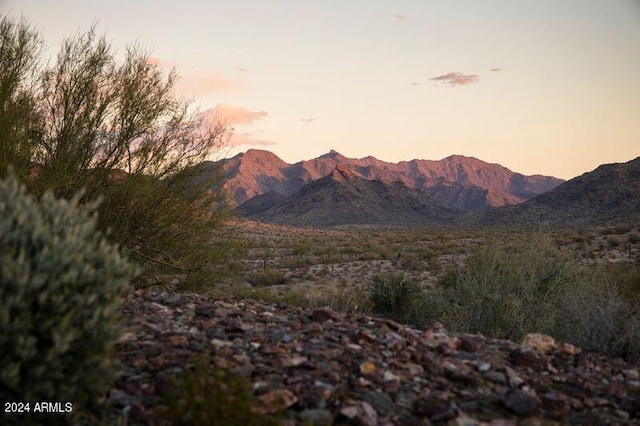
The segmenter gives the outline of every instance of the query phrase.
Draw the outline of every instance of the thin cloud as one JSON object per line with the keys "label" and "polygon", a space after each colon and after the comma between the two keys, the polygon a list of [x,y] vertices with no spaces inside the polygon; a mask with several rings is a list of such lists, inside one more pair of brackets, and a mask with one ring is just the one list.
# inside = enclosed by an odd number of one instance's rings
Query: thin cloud
{"label": "thin cloud", "polygon": [[446,74],[431,78],[428,80],[439,82],[441,82],[450,86],[461,86],[471,84],[476,82],[479,80],[479,76],[475,74],[465,74],[458,72],[451,72]]}
{"label": "thin cloud", "polygon": [[502,70],[502,68],[498,67],[494,68],[491,68],[490,71],[493,72],[501,72]]}
{"label": "thin cloud", "polygon": [[401,22],[407,19],[408,18],[404,15],[398,14],[393,14],[392,17],[397,22]]}
{"label": "thin cloud", "polygon": [[310,123],[316,121],[317,121],[318,118],[316,117],[310,117],[308,118],[302,118],[301,121],[308,123]]}
{"label": "thin cloud", "polygon": [[268,146],[275,145],[278,143],[257,137],[255,133],[249,132],[234,132],[229,142],[231,146],[249,145],[250,146]]}
{"label": "thin cloud", "polygon": [[417,86],[421,84],[420,82],[413,82],[409,84],[412,86]]}
{"label": "thin cloud", "polygon": [[222,121],[230,125],[249,125],[254,124],[254,122],[268,117],[268,113],[265,111],[252,111],[242,106],[238,106],[224,103],[217,105],[213,108],[207,110],[202,114],[208,119],[212,119]]}
{"label": "thin cloud", "polygon": [[227,77],[217,72],[188,72],[181,75],[181,79],[177,82],[176,87],[182,92],[189,94],[202,95],[240,89],[245,87],[245,83],[239,80]]}
{"label": "thin cloud", "polygon": [[250,70],[247,68],[238,66],[234,66],[233,69],[240,72],[247,72]]}
{"label": "thin cloud", "polygon": [[175,69],[178,73],[179,77],[175,87],[178,92],[186,96],[198,96],[232,90],[242,89],[246,86],[244,82],[224,75],[215,71],[202,71],[193,69],[178,63],[165,61],[157,57],[151,56],[147,58],[147,63],[166,69]]}
{"label": "thin cloud", "polygon": [[262,131],[251,128],[259,121],[268,118],[269,114],[265,111],[252,111],[245,107],[228,104],[223,103],[207,110],[202,113],[203,125],[208,126],[219,124],[221,123],[232,128],[233,133],[229,141],[230,146],[248,145],[251,146],[261,146],[274,145],[276,143],[257,136]]}

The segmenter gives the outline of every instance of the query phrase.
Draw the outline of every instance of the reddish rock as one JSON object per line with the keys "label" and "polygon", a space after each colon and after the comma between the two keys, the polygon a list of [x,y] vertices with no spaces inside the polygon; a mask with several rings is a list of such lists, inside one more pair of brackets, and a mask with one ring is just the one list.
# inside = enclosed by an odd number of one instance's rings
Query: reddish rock
{"label": "reddish rock", "polygon": [[312,311],[311,318],[315,321],[321,322],[329,320],[338,321],[342,319],[342,315],[338,313],[327,307],[321,307],[323,308],[318,308]]}

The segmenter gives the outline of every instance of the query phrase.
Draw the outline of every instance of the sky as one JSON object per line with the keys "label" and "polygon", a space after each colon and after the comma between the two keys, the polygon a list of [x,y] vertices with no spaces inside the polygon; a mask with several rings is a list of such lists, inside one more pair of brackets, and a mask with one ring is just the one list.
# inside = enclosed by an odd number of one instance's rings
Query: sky
{"label": "sky", "polygon": [[289,163],[316,157],[333,149],[353,159],[369,156],[392,162],[415,159],[438,160],[453,154],[471,156],[525,174],[543,174],[568,179],[592,170],[603,163],[626,162],[640,155],[640,0],[255,0],[110,0],[0,0],[0,13],[28,19],[41,32],[52,56],[63,39],[94,24],[120,52],[133,43],[143,47],[158,66],[176,69],[181,76],[175,93],[192,99],[201,112],[225,118],[235,130],[233,138],[220,156],[230,156],[251,148],[270,150]]}

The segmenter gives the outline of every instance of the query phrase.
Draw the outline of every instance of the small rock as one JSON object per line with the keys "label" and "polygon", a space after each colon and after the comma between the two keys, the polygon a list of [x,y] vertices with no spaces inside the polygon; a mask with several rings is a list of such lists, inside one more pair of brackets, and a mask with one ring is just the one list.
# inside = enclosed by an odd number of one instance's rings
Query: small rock
{"label": "small rock", "polygon": [[374,373],[377,369],[376,365],[374,363],[370,362],[364,362],[366,363],[362,363],[359,367],[361,373],[364,374],[369,374]]}
{"label": "small rock", "polygon": [[575,356],[581,353],[581,349],[571,344],[565,342],[561,344],[560,348],[560,352],[566,354],[570,355]]}
{"label": "small rock", "polygon": [[556,348],[555,342],[553,338],[547,335],[537,333],[526,334],[521,344],[522,351],[535,351],[543,353],[547,353]]}
{"label": "small rock", "polygon": [[538,405],[537,399],[527,392],[520,390],[514,390],[509,392],[504,401],[504,406],[519,416],[528,416],[534,413]]}
{"label": "small rock", "polygon": [[525,367],[542,368],[545,364],[544,360],[538,357],[537,352],[531,351],[512,350],[509,354],[509,360],[512,365],[517,366]]}
{"label": "small rock", "polygon": [[462,416],[461,416],[447,422],[447,426],[478,426],[482,424],[477,420],[470,417]]}
{"label": "small rock", "polygon": [[455,402],[449,402],[439,411],[430,417],[431,422],[438,422],[450,420],[454,419],[460,415],[460,411]]}
{"label": "small rock", "polygon": [[291,367],[298,366],[307,361],[308,359],[307,357],[299,356],[293,356],[291,357],[286,357],[281,359],[280,362],[282,367]]}
{"label": "small rock", "polygon": [[488,379],[492,381],[492,382],[505,384],[507,383],[507,379],[504,373],[496,371],[491,371],[485,374],[485,375]]}
{"label": "small rock", "polygon": [[242,322],[244,321],[236,320],[232,320],[225,326],[225,331],[229,333],[240,332],[245,332],[252,329],[252,325]]}
{"label": "small rock", "polygon": [[391,416],[396,414],[397,410],[397,407],[386,393],[371,391],[364,395],[363,399],[373,407],[375,411],[383,415],[387,415]]}
{"label": "small rock", "polygon": [[524,383],[524,380],[511,368],[507,366],[505,366],[505,372],[507,376],[510,386],[514,387],[518,387]]}
{"label": "small rock", "polygon": [[323,409],[306,409],[299,414],[298,418],[302,424],[306,424],[316,426],[331,426],[333,423],[333,417],[330,411]]}
{"label": "small rock", "polygon": [[320,322],[330,320],[338,321],[342,319],[342,315],[334,311],[330,308],[326,307],[321,307],[323,308],[318,308],[311,312],[311,316],[312,320]]}
{"label": "small rock", "polygon": [[491,368],[491,364],[489,363],[483,363],[478,367],[478,371],[483,372],[483,373],[488,372]]}
{"label": "small rock", "polygon": [[424,370],[424,369],[421,365],[409,362],[408,361],[405,365],[405,366],[410,372],[413,376],[423,374]]}
{"label": "small rock", "polygon": [[174,346],[182,347],[186,347],[188,345],[188,341],[186,337],[182,335],[171,335],[168,340]]}
{"label": "small rock", "polygon": [[640,372],[636,368],[632,369],[623,370],[623,374],[625,378],[626,379],[630,381],[636,381],[640,379]]}
{"label": "small rock", "polygon": [[365,426],[374,426],[378,425],[378,417],[376,412],[369,403],[363,401],[359,403],[359,404],[343,408],[340,412],[342,416],[347,418],[350,422],[356,425]]}
{"label": "small rock", "polygon": [[476,352],[479,346],[477,342],[473,339],[465,336],[460,338],[460,349],[467,352]]}
{"label": "small rock", "polygon": [[399,377],[392,372],[388,370],[386,370],[383,375],[383,381],[386,382],[395,381],[399,381],[400,379]]}
{"label": "small rock", "polygon": [[279,389],[260,395],[257,399],[257,404],[254,404],[251,408],[256,414],[272,414],[283,410],[291,406],[297,402],[298,398],[290,391],[286,389]]}

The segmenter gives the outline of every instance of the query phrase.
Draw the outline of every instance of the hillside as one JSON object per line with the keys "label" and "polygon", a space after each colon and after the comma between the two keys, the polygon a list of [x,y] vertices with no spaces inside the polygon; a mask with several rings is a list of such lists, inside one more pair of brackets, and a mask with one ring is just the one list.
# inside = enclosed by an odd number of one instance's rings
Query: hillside
{"label": "hillside", "polygon": [[[133,424],[167,424],[166,416],[157,411],[161,396],[172,379],[200,354],[206,354],[208,368],[223,367],[245,378],[255,399],[251,407],[257,413],[283,412],[289,424],[312,425],[351,424],[367,426],[386,425],[470,425],[637,424],[640,413],[640,374],[637,367],[596,354],[583,354],[579,349],[567,344],[536,345],[536,340],[519,343],[449,332],[437,324],[419,330],[387,319],[361,315],[341,314],[326,308],[311,310],[238,299],[225,301],[191,294],[171,293],[148,293],[138,289],[122,308],[122,337],[115,348],[121,371],[108,398],[115,417],[123,417]],[[202,401],[207,406],[226,404],[203,388],[194,388],[185,398]]]}
{"label": "hillside", "polygon": [[[331,173],[302,187],[298,192],[281,202],[277,202],[278,197],[270,193],[267,201],[265,195],[255,197],[239,207],[240,211],[248,211],[252,209],[258,213],[248,215],[249,219],[290,225],[320,227],[347,225],[412,226],[440,224],[454,220],[459,214],[443,206],[432,198],[418,190],[409,188],[400,182],[386,183],[380,180],[368,180],[357,175],[345,165],[338,165]],[[276,199],[276,204],[267,210],[259,211],[255,208],[256,200],[265,200],[264,206]]]}
{"label": "hillside", "polygon": [[251,149],[225,161],[224,166],[228,179],[227,188],[238,205],[258,195],[274,191],[286,197],[291,196],[305,185],[331,173],[337,165],[345,165],[356,176],[370,180],[379,180],[385,183],[402,182],[406,187],[422,190],[447,207],[463,211],[481,211],[500,206],[519,203],[553,188],[562,183],[561,179],[541,175],[526,176],[512,171],[500,165],[487,163],[472,157],[454,155],[438,161],[424,160],[415,160],[392,163],[385,162],[370,156],[359,159],[346,158],[334,150],[317,158],[292,164],[286,163],[271,152]]}
{"label": "hillside", "polygon": [[551,190],[517,206],[507,206],[475,216],[472,221],[481,224],[511,223],[516,224],[538,222],[557,223],[612,224],[618,222],[640,222],[640,157],[628,162],[602,165],[592,171],[577,177]]}

